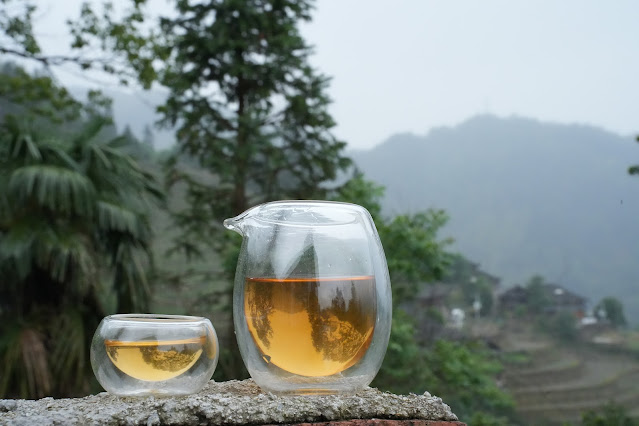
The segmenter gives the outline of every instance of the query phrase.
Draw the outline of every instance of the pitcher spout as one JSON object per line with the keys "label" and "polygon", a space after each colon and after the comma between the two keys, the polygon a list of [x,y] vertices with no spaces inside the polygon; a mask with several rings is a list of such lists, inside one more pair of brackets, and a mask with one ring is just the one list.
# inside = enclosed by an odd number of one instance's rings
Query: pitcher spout
{"label": "pitcher spout", "polygon": [[228,218],[223,221],[223,226],[228,229],[236,232],[243,236],[244,234],[242,225],[245,214],[244,213],[242,214],[232,218]]}
{"label": "pitcher spout", "polygon": [[223,222],[223,226],[228,229],[236,232],[245,237],[246,220],[252,215],[256,207],[249,209],[242,213],[234,217],[225,219]]}

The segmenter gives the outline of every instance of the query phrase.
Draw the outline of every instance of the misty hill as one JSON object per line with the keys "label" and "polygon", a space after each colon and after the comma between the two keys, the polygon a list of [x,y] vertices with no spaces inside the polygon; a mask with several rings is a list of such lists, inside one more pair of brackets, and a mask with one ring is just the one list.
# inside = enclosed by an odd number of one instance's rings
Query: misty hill
{"label": "misty hill", "polygon": [[[175,140],[174,131],[170,129],[160,129],[154,124],[160,119],[160,115],[156,111],[156,107],[161,104],[166,100],[166,94],[159,90],[139,91],[141,90],[128,92],[117,88],[101,88],[102,93],[112,99],[113,103],[113,118],[120,133],[127,125],[138,139],[142,139],[145,126],[149,126],[153,133],[153,144],[156,149],[164,149],[173,145]],[[86,88],[75,86],[69,88],[70,92],[79,99],[85,100],[86,94]]]}
{"label": "misty hill", "polygon": [[467,257],[481,263],[483,269],[502,277],[504,287],[526,282],[533,274],[540,274],[547,279],[587,296],[593,306],[603,296],[611,295],[622,299],[631,322],[639,321],[639,178],[627,175],[628,166],[639,162],[639,146],[631,140],[590,126],[550,124],[522,118],[502,119],[490,116],[479,116],[452,128],[439,128],[424,136],[397,134],[372,150],[351,152],[352,157],[368,178],[387,186],[384,208],[387,214],[416,211],[431,207],[445,209],[451,218],[442,236],[451,236],[456,240],[455,249]]}

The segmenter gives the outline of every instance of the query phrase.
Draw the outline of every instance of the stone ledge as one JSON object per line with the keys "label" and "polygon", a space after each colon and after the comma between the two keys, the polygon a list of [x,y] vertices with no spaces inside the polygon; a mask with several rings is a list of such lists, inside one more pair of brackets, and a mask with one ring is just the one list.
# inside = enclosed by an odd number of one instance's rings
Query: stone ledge
{"label": "stone ledge", "polygon": [[148,397],[142,398],[118,397],[105,393],[76,399],[0,400],[0,425],[194,425],[230,425],[299,424],[358,426],[384,426],[407,425],[422,426],[461,425],[448,406],[439,398],[426,393],[422,395],[395,395],[368,388],[354,395],[294,396],[279,396],[264,392],[251,380],[243,381],[211,382],[199,393],[182,397],[160,398]]}

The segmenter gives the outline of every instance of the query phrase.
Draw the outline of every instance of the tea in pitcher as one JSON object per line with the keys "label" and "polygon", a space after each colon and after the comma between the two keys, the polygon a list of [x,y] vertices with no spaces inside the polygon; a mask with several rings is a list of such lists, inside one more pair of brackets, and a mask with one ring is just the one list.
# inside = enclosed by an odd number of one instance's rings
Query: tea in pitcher
{"label": "tea in pitcher", "polygon": [[250,334],[266,362],[286,372],[309,377],[328,376],[339,373],[353,365],[366,353],[374,331],[376,316],[376,297],[375,282],[372,276],[321,278],[248,278],[245,285],[244,310]]}

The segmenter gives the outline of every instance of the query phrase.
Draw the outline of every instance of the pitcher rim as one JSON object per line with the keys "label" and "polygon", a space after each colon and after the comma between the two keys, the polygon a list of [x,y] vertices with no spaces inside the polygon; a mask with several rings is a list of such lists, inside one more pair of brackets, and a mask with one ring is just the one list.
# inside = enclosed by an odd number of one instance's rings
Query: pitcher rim
{"label": "pitcher rim", "polygon": [[[237,216],[238,217],[245,215],[250,216],[251,211],[258,212],[262,210],[266,207],[281,205],[286,206],[299,206],[320,207],[335,206],[353,213],[362,213],[370,215],[367,209],[360,205],[353,203],[339,201],[317,200],[277,200],[260,204],[255,206],[243,213]],[[335,226],[351,224],[357,221],[357,219],[335,221],[326,223],[315,223],[311,224],[302,222],[288,222],[275,219],[260,217],[259,212],[251,218],[259,222],[266,223],[286,224],[288,226]]]}

